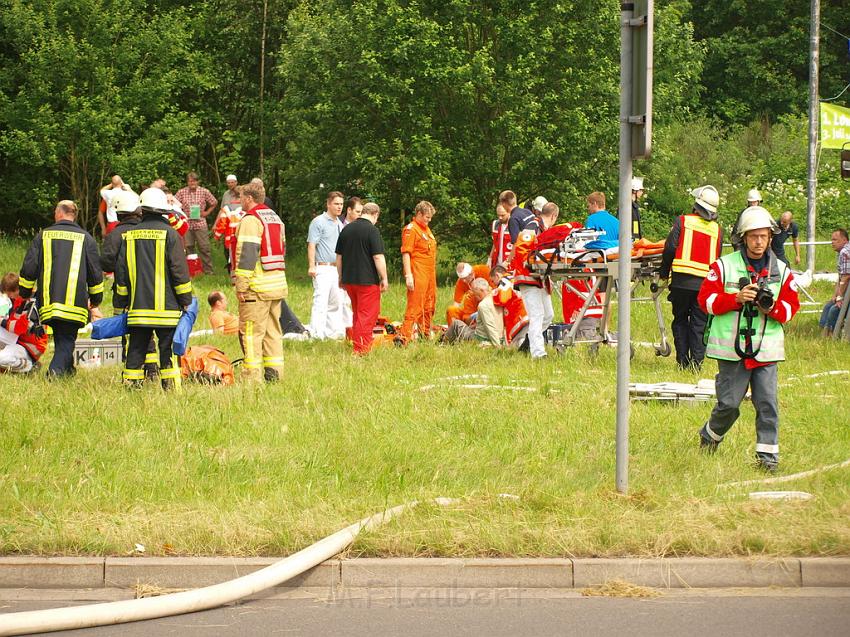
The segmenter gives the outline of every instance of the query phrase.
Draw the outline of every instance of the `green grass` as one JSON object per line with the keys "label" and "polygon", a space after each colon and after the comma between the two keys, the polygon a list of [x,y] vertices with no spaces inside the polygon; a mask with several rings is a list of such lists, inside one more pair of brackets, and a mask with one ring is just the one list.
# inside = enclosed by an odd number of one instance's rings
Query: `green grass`
{"label": "green grass", "polygon": [[[808,491],[816,497],[806,502],[749,501],[747,492],[761,488],[718,489],[720,483],[763,477],[751,464],[755,441],[753,408],[748,404],[716,456],[699,455],[697,433],[712,405],[631,404],[630,495],[621,497],[614,488],[615,352],[606,348],[594,359],[582,345],[537,364],[515,353],[425,344],[375,350],[367,359],[355,359],[343,343],[285,343],[286,379],[276,386],[209,387],[186,384],[181,394],[164,394],[153,385],[138,393],[122,389],[118,366],[80,372],[73,380],[51,383],[37,377],[0,376],[3,432],[0,438],[0,553],[125,555],[139,542],[152,554],[211,555],[286,555],[369,513],[408,500],[447,496],[461,499],[453,508],[421,507],[358,539],[352,553],[365,555],[476,556],[850,555],[850,474],[847,467],[772,487]],[[846,397],[850,394],[850,374],[787,382],[790,377],[849,367],[847,344],[818,339],[815,315],[800,315],[788,329],[788,361],[781,366],[781,476],[850,458]],[[638,348],[631,370],[634,382],[695,381],[695,376],[677,371],[672,360],[656,358],[650,348]],[[290,255],[290,303],[305,323],[309,318],[310,293],[302,256]],[[531,385],[535,391],[466,390],[438,378],[485,373],[495,385]],[[657,337],[650,303],[634,304],[633,340],[647,342]],[[0,270],[17,269],[24,249],[21,243],[0,241]],[[405,299],[397,282],[385,298],[384,313],[400,320]],[[223,275],[197,280],[202,306],[207,292],[217,286],[234,298]],[[236,338],[208,338],[236,358]],[[821,302],[829,296],[830,285],[820,283],[814,294]],[[440,314],[452,291],[443,286],[439,298]],[[701,377],[712,377],[715,365],[709,360]],[[208,326],[205,308],[198,327]]]}

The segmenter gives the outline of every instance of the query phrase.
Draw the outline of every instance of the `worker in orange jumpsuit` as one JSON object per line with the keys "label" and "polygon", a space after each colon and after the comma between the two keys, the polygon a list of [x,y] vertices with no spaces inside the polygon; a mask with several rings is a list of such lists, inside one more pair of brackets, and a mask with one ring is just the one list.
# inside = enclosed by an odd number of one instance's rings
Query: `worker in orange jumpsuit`
{"label": "worker in orange jumpsuit", "polygon": [[430,338],[432,321],[436,306],[436,272],[437,242],[429,226],[435,212],[433,205],[427,201],[420,201],[415,207],[413,220],[403,229],[401,249],[404,275],[407,289],[407,303],[404,320],[399,335],[407,341],[412,340],[415,324],[421,337]]}
{"label": "worker in orange jumpsuit", "polygon": [[468,316],[476,311],[478,303],[477,296],[471,293],[470,286],[473,280],[479,277],[489,281],[490,270],[489,266],[482,264],[473,266],[467,263],[461,262],[456,265],[457,282],[454,293],[454,303],[447,308],[446,317],[446,322],[450,327],[454,318],[468,323]]}

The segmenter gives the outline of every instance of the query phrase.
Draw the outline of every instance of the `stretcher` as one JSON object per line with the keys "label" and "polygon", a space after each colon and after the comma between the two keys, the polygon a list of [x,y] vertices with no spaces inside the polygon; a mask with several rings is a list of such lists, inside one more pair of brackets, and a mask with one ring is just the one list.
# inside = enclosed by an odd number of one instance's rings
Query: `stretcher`
{"label": "stretcher", "polygon": [[[587,249],[585,245],[601,237],[601,232],[585,229],[578,229],[571,232],[557,247],[548,247],[534,251],[529,257],[529,269],[533,275],[542,278],[548,277],[554,281],[575,280],[584,280],[588,283],[586,291],[571,290],[585,301],[570,328],[560,335],[560,342],[553,343],[559,351],[578,343],[609,344],[615,342],[615,337],[607,331],[611,302],[614,295],[619,274],[619,255],[617,249]],[[633,289],[638,285],[649,284],[659,332],[659,343],[653,345],[657,356],[670,356],[672,349],[668,341],[661,305],[661,295],[666,288],[666,281],[662,282],[659,276],[664,242],[651,242],[641,238],[633,245],[630,279],[633,283]],[[578,339],[578,335],[588,310],[595,303],[596,295],[603,291],[601,328],[595,338]]]}

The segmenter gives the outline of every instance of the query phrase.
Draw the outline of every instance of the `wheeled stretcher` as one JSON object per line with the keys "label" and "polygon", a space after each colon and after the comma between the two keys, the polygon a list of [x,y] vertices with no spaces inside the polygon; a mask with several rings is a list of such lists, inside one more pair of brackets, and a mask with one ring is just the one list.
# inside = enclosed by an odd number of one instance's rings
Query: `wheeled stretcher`
{"label": "wheeled stretcher", "polygon": [[[583,245],[598,238],[599,233],[583,229],[574,231],[557,247],[540,249],[529,255],[529,269],[535,276],[548,277],[554,281],[583,280],[588,284],[582,289],[571,288],[571,293],[578,295],[584,302],[569,329],[553,342],[559,350],[577,343],[609,343],[614,341],[606,328],[610,313],[611,302],[619,275],[619,256],[617,250],[585,249]],[[636,242],[632,250],[631,273],[630,278],[634,286],[648,283],[655,310],[660,340],[654,347],[657,356],[669,356],[671,352],[661,307],[661,294],[666,288],[666,282],[661,282],[659,276],[664,242],[653,243],[642,239]],[[580,339],[581,327],[589,308],[597,303],[597,294],[601,292],[605,292],[602,302],[601,328],[595,338]]]}

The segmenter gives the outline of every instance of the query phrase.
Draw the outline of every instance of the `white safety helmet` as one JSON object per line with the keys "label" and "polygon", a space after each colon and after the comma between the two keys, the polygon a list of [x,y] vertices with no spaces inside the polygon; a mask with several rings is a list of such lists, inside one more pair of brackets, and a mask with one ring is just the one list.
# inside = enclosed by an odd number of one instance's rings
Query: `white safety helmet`
{"label": "white safety helmet", "polygon": [[148,188],[142,192],[142,193],[139,199],[141,207],[153,209],[165,212],[170,209],[166,195],[160,188]]}
{"label": "white safety helmet", "polygon": [[112,203],[117,213],[134,213],[139,207],[141,205],[139,196],[133,190],[117,190],[113,196]]}
{"label": "white safety helmet", "polygon": [[691,191],[691,195],[695,198],[695,203],[708,212],[716,214],[719,203],[719,194],[715,187],[710,185],[706,185],[697,188]]}
{"label": "white safety helmet", "polygon": [[737,228],[738,233],[743,236],[749,231],[759,229],[769,229],[772,234],[774,227],[774,220],[768,211],[764,208],[760,206],[750,206],[741,213],[740,221]]}
{"label": "white safety helmet", "polygon": [[747,202],[756,202],[760,203],[762,201],[762,197],[759,190],[754,188],[749,190],[747,194]]}
{"label": "white safety helmet", "polygon": [[533,200],[532,205],[533,210],[541,212],[543,208],[548,202],[546,198],[542,196],[538,196]]}
{"label": "white safety helmet", "polygon": [[456,272],[458,279],[464,279],[468,277],[473,274],[473,269],[471,265],[467,263],[461,262],[456,265]]}
{"label": "white safety helmet", "polygon": [[632,185],[631,187],[632,191],[640,191],[644,190],[643,177],[632,177]]}

